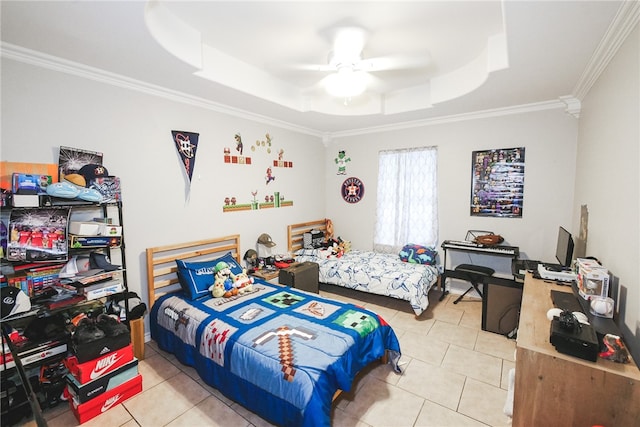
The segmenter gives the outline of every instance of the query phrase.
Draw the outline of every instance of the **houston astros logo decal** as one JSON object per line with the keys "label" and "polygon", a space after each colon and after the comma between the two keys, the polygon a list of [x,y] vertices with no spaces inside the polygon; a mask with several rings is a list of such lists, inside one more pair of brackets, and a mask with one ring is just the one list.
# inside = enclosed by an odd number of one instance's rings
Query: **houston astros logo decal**
{"label": "houston astros logo decal", "polygon": [[341,187],[341,193],[344,200],[349,203],[357,203],[363,198],[364,194],[364,186],[363,182],[359,179],[355,177],[348,177],[343,183]]}

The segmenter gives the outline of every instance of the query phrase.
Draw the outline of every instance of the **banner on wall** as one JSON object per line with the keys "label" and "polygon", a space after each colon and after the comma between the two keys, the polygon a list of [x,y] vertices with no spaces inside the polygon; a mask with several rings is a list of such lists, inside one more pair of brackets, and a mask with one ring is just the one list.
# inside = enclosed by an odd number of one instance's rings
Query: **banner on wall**
{"label": "banner on wall", "polygon": [[199,134],[197,133],[180,131],[172,131],[173,139],[177,150],[180,156],[190,183],[195,165],[195,159],[198,143]]}

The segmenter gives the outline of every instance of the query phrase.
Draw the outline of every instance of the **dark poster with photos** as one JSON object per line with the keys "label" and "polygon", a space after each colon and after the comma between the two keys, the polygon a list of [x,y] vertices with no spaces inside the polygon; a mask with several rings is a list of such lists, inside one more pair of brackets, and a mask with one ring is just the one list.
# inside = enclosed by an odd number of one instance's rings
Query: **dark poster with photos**
{"label": "dark poster with photos", "polygon": [[477,151],[472,152],[472,181],[470,215],[475,216],[507,217],[516,218],[522,217],[523,207],[524,176],[525,168],[525,147],[518,148],[500,149]]}

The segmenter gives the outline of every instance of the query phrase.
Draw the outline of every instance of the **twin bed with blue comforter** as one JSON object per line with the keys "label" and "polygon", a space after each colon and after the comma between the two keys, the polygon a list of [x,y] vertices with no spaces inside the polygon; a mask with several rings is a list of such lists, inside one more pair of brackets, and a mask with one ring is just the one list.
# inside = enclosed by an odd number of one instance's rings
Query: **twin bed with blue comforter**
{"label": "twin bed with blue comforter", "polygon": [[196,297],[183,290],[186,272],[176,266],[176,260],[195,260],[190,265],[201,277],[206,277],[206,265],[215,264],[217,259],[239,258],[238,236],[229,236],[222,238],[147,249],[147,261],[151,308],[150,315],[151,335],[161,349],[174,354],[179,361],[195,368],[206,383],[218,389],[225,395],[274,424],[297,426],[330,426],[331,404],[338,390],[349,390],[356,375],[367,364],[386,357],[396,370],[400,354],[399,342],[392,328],[378,315],[362,308],[256,279],[250,291],[228,298]]}

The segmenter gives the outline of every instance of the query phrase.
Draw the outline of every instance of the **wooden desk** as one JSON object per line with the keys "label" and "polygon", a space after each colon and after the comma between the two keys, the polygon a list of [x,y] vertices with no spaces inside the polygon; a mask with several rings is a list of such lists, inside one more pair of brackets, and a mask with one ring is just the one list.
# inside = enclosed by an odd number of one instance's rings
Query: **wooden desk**
{"label": "wooden desk", "polygon": [[546,316],[548,309],[553,307],[550,295],[551,289],[572,292],[569,287],[552,284],[534,278],[527,272],[524,286],[516,349],[516,366],[514,395],[513,426],[585,426],[602,425],[607,427],[640,426],[640,371],[635,363],[621,364],[599,358],[595,363],[557,352],[550,342],[550,323]]}

